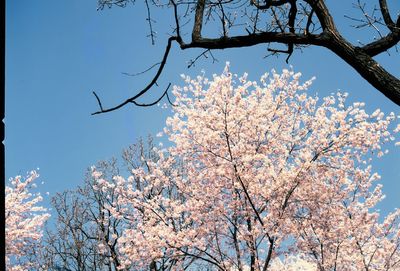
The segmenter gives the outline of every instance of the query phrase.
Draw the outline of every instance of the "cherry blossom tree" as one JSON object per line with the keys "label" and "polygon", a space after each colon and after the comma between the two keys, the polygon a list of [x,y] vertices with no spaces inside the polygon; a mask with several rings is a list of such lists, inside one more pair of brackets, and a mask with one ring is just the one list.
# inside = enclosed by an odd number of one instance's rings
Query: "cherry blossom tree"
{"label": "cherry blossom tree", "polygon": [[5,257],[7,270],[39,270],[38,262],[30,259],[36,255],[40,247],[40,241],[42,237],[42,230],[45,222],[50,216],[45,209],[37,204],[42,200],[40,193],[33,194],[29,191],[37,186],[33,183],[38,176],[36,171],[31,171],[27,178],[23,179],[20,175],[10,180],[10,184],[5,189],[5,217],[6,221],[5,226],[6,253]]}
{"label": "cherry blossom tree", "polygon": [[[122,232],[127,227],[123,218],[112,216],[108,207],[113,201],[114,207],[119,208],[117,204],[119,195],[112,189],[102,189],[97,184],[97,180],[92,175],[92,170],[88,168],[84,183],[73,190],[67,190],[56,194],[52,199],[52,204],[56,219],[54,227],[47,227],[43,238],[44,248],[42,259],[46,271],[55,270],[64,270],[77,271],[88,270],[93,271],[106,270],[110,271],[119,270],[121,255],[119,251],[118,240]],[[134,169],[145,166],[145,160],[157,160],[157,153],[153,151],[153,140],[150,135],[146,140],[140,139],[136,143],[129,146],[123,151],[121,160],[113,158],[108,161],[100,161],[94,166],[97,170],[102,172],[102,177],[111,180],[113,176],[130,172]],[[132,270],[129,266],[125,266],[123,270]]]}
{"label": "cherry blossom tree", "polygon": [[375,205],[383,198],[380,185],[375,183],[381,177],[372,170],[371,163],[374,158],[385,154],[385,145],[392,144],[400,126],[394,127],[395,114],[386,115],[378,109],[370,115],[363,109],[364,103],[347,104],[345,92],[320,99],[306,94],[312,80],[300,84],[300,74],[284,69],[281,75],[273,71],[261,77],[260,83],[248,80],[246,74],[241,77],[231,74],[228,65],[221,76],[214,75],[212,81],[200,75],[195,80],[185,76],[186,87],[174,87],[175,102],[174,115],[168,119],[164,132],[172,143],[171,147],[157,150],[159,160],[145,160],[145,166],[133,169],[129,177],[115,175],[111,181],[99,169],[93,168],[92,175],[101,189],[111,189],[120,196],[107,207],[115,218],[124,219],[128,225],[117,241],[123,255],[120,268],[131,266],[139,270],[344,270],[400,270],[400,211],[396,210],[385,217],[380,217]]}

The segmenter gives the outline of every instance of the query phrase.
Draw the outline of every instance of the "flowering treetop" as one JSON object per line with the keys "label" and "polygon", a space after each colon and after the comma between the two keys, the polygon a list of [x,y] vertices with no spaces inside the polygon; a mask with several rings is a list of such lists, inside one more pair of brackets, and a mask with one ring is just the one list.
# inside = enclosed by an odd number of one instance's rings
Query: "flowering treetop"
{"label": "flowering treetop", "polygon": [[30,260],[29,257],[36,253],[42,234],[42,227],[50,215],[46,213],[46,209],[37,205],[42,199],[40,193],[32,194],[30,190],[36,187],[34,182],[38,175],[35,171],[31,171],[25,180],[20,175],[10,180],[10,185],[5,187],[5,213],[6,223],[5,227],[6,251],[6,262],[7,270],[30,270],[37,267],[37,261]]}
{"label": "flowering treetop", "polygon": [[339,93],[321,100],[307,95],[306,91],[312,82],[299,83],[300,74],[287,70],[262,76],[260,84],[247,79],[247,74],[241,77],[231,74],[228,65],[221,76],[214,75],[212,81],[200,75],[195,80],[185,76],[186,87],[173,87],[176,98],[175,114],[167,120],[165,132],[174,145],[166,150],[158,150],[158,159],[145,161],[147,166],[133,170],[128,179],[117,175],[111,180],[104,179],[101,172],[93,168],[93,175],[102,189],[112,188],[119,196],[117,202],[108,206],[114,216],[124,219],[130,224],[118,241],[120,251],[125,255],[125,265],[161,270],[205,267],[217,270],[285,270],[285,266],[292,266],[294,270],[333,270],[397,270],[400,262],[399,215],[398,209],[382,220],[373,208],[383,197],[380,186],[373,183],[381,177],[372,171],[371,158],[385,154],[384,145],[394,140],[394,134],[400,130],[400,126],[391,131],[391,124],[395,118],[393,112],[387,116],[378,110],[370,115],[365,112],[362,103],[346,104],[346,94]]}

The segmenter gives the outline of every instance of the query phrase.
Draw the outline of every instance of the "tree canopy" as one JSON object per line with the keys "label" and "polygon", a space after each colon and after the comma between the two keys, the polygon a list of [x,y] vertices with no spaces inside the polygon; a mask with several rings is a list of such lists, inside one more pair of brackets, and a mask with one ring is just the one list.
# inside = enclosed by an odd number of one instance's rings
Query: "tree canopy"
{"label": "tree canopy", "polygon": [[92,168],[92,175],[97,181],[97,190],[112,191],[120,196],[107,207],[114,217],[126,219],[128,225],[118,240],[123,258],[120,265],[141,270],[184,270],[192,268],[196,270],[283,270],[293,264],[293,271],[305,266],[307,270],[397,270],[400,262],[399,211],[395,211],[382,219],[374,208],[382,198],[381,186],[373,183],[381,178],[370,169],[371,157],[385,155],[385,145],[394,140],[394,134],[400,130],[400,126],[391,128],[395,117],[393,113],[386,116],[378,110],[370,115],[365,112],[362,103],[346,104],[346,94],[342,93],[319,100],[305,93],[311,82],[299,83],[300,74],[288,70],[263,76],[260,84],[232,74],[227,67],[224,73],[209,80],[201,76],[194,79],[186,77],[187,85],[182,88],[175,87],[173,91],[176,97],[174,115],[167,120],[166,134],[173,143],[172,147],[158,150],[158,160],[147,160],[144,156],[145,165],[134,169],[127,178],[119,175],[109,179],[99,170]]}

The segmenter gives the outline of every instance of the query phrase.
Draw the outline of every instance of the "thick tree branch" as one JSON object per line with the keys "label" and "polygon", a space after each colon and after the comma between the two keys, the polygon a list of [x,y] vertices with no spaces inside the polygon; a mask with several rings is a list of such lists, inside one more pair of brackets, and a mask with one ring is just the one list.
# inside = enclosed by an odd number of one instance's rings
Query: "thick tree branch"
{"label": "thick tree branch", "polygon": [[391,32],[386,36],[380,39],[370,43],[362,47],[362,48],[368,55],[372,57],[384,52],[388,50],[400,42],[400,28],[394,28],[393,32]]}
{"label": "thick tree branch", "polygon": [[385,23],[390,30],[393,31],[395,27],[395,25],[390,15],[386,0],[379,0],[380,9]]}
{"label": "thick tree branch", "polygon": [[317,0],[305,0],[312,8],[317,16],[319,20],[324,31],[331,32],[338,32],[334,23],[333,17],[331,15],[329,11],[327,6],[325,5],[325,1]]}
{"label": "thick tree branch", "polygon": [[177,5],[174,0],[170,0],[170,2],[173,6],[174,11],[174,15],[176,30],[175,28],[177,39],[178,43],[179,42],[181,41],[180,28],[178,12],[178,8]]}
{"label": "thick tree branch", "polygon": [[203,22],[203,17],[204,13],[205,5],[206,0],[198,0],[197,3],[196,7],[194,24],[192,34],[192,40],[195,41],[201,38],[201,33]]}
{"label": "thick tree branch", "polygon": [[[296,0],[290,0],[290,6],[291,4],[289,15],[289,19],[288,23],[289,27],[289,32],[293,34],[295,33],[295,22],[297,13],[297,9]],[[293,43],[289,43],[288,46],[288,56],[286,59],[286,63],[288,63],[289,59],[293,52],[294,46],[294,44]]]}
{"label": "thick tree branch", "polygon": [[274,6],[280,6],[289,2],[289,0],[266,0],[264,5],[260,5],[258,1],[254,0],[251,0],[251,3],[259,9],[261,10],[265,10],[270,8]]}
{"label": "thick tree branch", "polygon": [[388,72],[375,61],[363,48],[355,47],[341,37],[339,36],[332,36],[331,42],[328,43],[326,47],[328,48],[351,66],[367,81],[392,101],[398,105],[400,105],[400,80]]}
{"label": "thick tree branch", "polygon": [[[230,16],[237,16],[232,14],[228,8],[240,9],[242,7],[230,7],[231,1],[210,2],[205,0],[199,0],[195,2],[185,3],[169,0],[169,6],[173,8],[175,23],[174,36],[170,37],[157,73],[149,84],[137,94],[114,107],[104,108],[98,95],[93,91],[100,109],[92,115],[99,114],[116,110],[130,103],[142,106],[147,106],[155,104],[165,95],[169,99],[167,90],[156,102],[141,104],[135,101],[155,85],[165,66],[173,41],[177,42],[182,50],[193,48],[202,48],[206,50],[198,58],[213,49],[222,49],[248,47],[260,44],[279,43],[287,46],[287,50],[281,50],[267,49],[275,53],[288,53],[287,62],[296,47],[300,45],[311,45],[325,47],[333,52],[349,64],[367,81],[395,103],[400,105],[400,80],[389,73],[376,62],[373,57],[397,45],[400,41],[400,15],[395,23],[391,16],[386,0],[379,0],[379,5],[383,20],[390,31],[386,36],[382,36],[377,40],[360,47],[355,46],[342,37],[335,25],[333,17],[324,0],[250,0],[250,6],[245,7],[256,11],[255,15],[246,15],[254,25],[254,31],[250,31],[246,28],[248,35],[241,35],[229,36],[229,30],[232,26]],[[184,16],[189,16],[188,12],[193,6],[195,11],[191,42],[185,43],[181,37],[182,27],[179,22],[178,5],[187,5],[187,10]],[[209,38],[201,36],[203,25],[212,21],[215,15],[221,19],[223,34],[216,38]],[[313,21],[315,17],[319,19],[315,22],[323,28],[321,33],[315,33],[313,28],[310,32],[310,26],[315,25]],[[261,16],[266,16],[265,22],[267,26],[263,29],[257,27],[258,21],[263,22]],[[381,23],[382,19],[373,17],[376,21]],[[258,11],[270,9],[271,13]],[[297,7],[302,7],[302,11],[298,11]],[[364,10],[364,16],[369,17]],[[148,2],[146,1],[147,7],[149,12]],[[300,4],[305,1],[306,5]],[[225,25],[226,20],[230,23]],[[303,17],[299,18],[301,13]]]}
{"label": "thick tree branch", "polygon": [[302,44],[306,45],[309,44],[321,46],[325,45],[327,41],[327,36],[323,34],[313,35],[315,34],[308,34],[310,35],[287,33],[271,32],[265,32],[261,33],[250,34],[243,36],[236,36],[232,37],[211,39],[207,38],[202,38],[192,42],[188,44],[181,44],[182,49],[194,48],[215,49],[224,49],[231,48],[248,47],[253,46],[258,44],[276,42],[286,44],[292,43],[297,44]]}
{"label": "thick tree branch", "polygon": [[311,33],[310,32],[310,27],[312,24],[313,23],[312,18],[314,14],[314,9],[312,9],[308,15],[307,22],[304,33],[307,34]]}

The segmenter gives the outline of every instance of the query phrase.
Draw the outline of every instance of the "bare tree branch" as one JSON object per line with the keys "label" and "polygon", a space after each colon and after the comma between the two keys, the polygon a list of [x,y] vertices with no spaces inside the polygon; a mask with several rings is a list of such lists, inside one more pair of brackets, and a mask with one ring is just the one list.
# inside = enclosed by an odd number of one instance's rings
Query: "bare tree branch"
{"label": "bare tree branch", "polygon": [[280,6],[289,2],[291,0],[266,0],[264,5],[260,5],[258,1],[254,0],[251,0],[251,3],[259,9],[261,10],[265,10],[270,8],[274,6]]}
{"label": "bare tree branch", "polygon": [[167,96],[168,98],[169,103],[172,105],[173,105],[169,99],[169,97],[167,95],[169,94],[167,93],[171,85],[171,83],[169,83],[167,87],[162,96],[161,96],[155,101],[151,103],[145,104],[138,103],[134,100],[131,102],[133,103],[137,106],[143,107],[147,107],[155,105],[165,96]]}
{"label": "bare tree branch", "polygon": [[[168,6],[172,8],[175,27],[172,32],[174,36],[170,37],[158,70],[150,83],[136,95],[113,107],[106,109],[104,108],[98,95],[94,93],[100,109],[92,115],[115,111],[129,103],[140,105],[136,100],[155,85],[164,68],[173,41],[177,42],[182,50],[193,48],[201,48],[206,50],[189,63],[189,67],[193,65],[197,59],[216,49],[222,49],[248,47],[260,44],[269,44],[274,43],[286,45],[288,50],[267,48],[272,54],[283,53],[287,54],[286,62],[288,62],[295,49],[307,46],[317,46],[326,48],[345,61],[367,81],[397,105],[400,105],[400,80],[382,67],[372,58],[396,46],[400,41],[400,15],[394,23],[386,0],[378,0],[380,13],[375,15],[376,7],[370,15],[360,0],[356,1],[354,7],[360,10],[363,17],[359,19],[346,16],[359,24],[356,28],[370,27],[379,33],[380,38],[361,46],[353,44],[343,37],[336,27],[334,18],[324,0],[228,0],[210,1],[202,0],[190,1],[170,0]],[[184,18],[190,17],[190,11],[194,11],[193,24],[191,31],[191,41],[184,42],[181,35],[185,25],[181,25],[178,7],[185,5],[187,10],[182,12]],[[207,36],[203,37],[202,33],[203,25],[211,23],[217,23],[217,29],[221,31],[216,38],[207,31]],[[116,5],[125,6],[128,0],[99,0],[100,5]],[[389,32],[384,32],[378,28],[383,25],[387,26]],[[148,11],[150,2],[145,0]],[[163,96],[168,98],[168,93],[164,92]],[[152,20],[149,13],[148,20]]]}
{"label": "bare tree branch", "polygon": [[149,71],[155,67],[161,64],[162,63],[158,62],[154,64],[148,68],[143,71],[136,73],[133,74],[125,72],[122,72],[122,74],[130,76],[137,76],[145,73]]}
{"label": "bare tree branch", "polygon": [[148,91],[157,81],[163,70],[165,65],[172,45],[172,41],[178,40],[177,39],[177,37],[170,37],[168,40],[167,46],[165,50],[163,58],[160,64],[160,66],[156,74],[153,78],[151,82],[142,90],[139,93],[116,106],[106,109],[103,108],[100,100],[95,92],[93,92],[96,97],[97,98],[100,109],[99,111],[92,113],[92,115],[100,114],[110,112],[118,109],[129,103],[133,103],[136,99],[140,97]]}
{"label": "bare tree branch", "polygon": [[192,32],[192,40],[195,41],[201,38],[201,33],[203,22],[203,17],[204,13],[205,5],[206,0],[198,0],[197,2],[195,14],[193,31]]}
{"label": "bare tree branch", "polygon": [[207,53],[210,53],[211,56],[214,64],[215,61],[217,61],[212,54],[210,49],[207,49],[205,50],[194,59],[190,60],[188,66],[188,68],[192,68],[190,67],[194,66],[198,59],[200,59],[202,57],[208,58]]}
{"label": "bare tree branch", "polygon": [[150,7],[148,1],[149,0],[145,0],[145,2],[147,10],[147,18],[146,20],[148,21],[149,27],[150,32],[148,36],[150,36],[152,45],[156,44],[155,43],[155,32],[153,30],[152,21],[153,21],[151,17]]}
{"label": "bare tree branch", "polygon": [[383,19],[387,26],[391,31],[394,31],[395,25],[390,15],[387,4],[386,0],[379,0],[379,3]]}
{"label": "bare tree branch", "polygon": [[388,50],[394,46],[396,46],[400,41],[400,28],[396,28],[386,36],[381,38],[381,39],[374,41],[362,47],[362,48],[369,56],[373,57]]}

